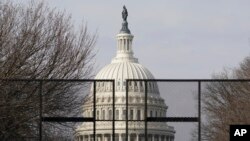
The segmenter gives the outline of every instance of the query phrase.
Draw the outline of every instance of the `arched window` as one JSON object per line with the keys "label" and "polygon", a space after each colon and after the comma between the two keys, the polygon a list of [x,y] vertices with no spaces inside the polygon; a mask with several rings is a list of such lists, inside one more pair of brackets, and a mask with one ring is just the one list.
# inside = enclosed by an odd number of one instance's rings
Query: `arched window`
{"label": "arched window", "polygon": [[130,120],[133,120],[133,109],[131,109],[130,112]]}
{"label": "arched window", "polygon": [[150,117],[153,117],[153,111],[150,111]]}
{"label": "arched window", "polygon": [[99,110],[97,110],[96,119],[99,120]]}
{"label": "arched window", "polygon": [[134,85],[137,86],[137,82],[134,82]]}
{"label": "arched window", "polygon": [[115,115],[115,119],[118,120],[119,120],[119,110],[116,110]]}
{"label": "arched window", "polygon": [[102,113],[102,119],[105,120],[105,110],[103,110]]}
{"label": "arched window", "polygon": [[107,119],[112,120],[113,116],[111,108],[109,111],[109,116],[108,114],[109,118]]}
{"label": "arched window", "polygon": [[126,114],[126,110],[123,110],[122,116],[122,120],[125,120]]}
{"label": "arched window", "polygon": [[158,115],[157,111],[155,111],[155,117],[159,116]]}
{"label": "arched window", "polygon": [[141,120],[141,110],[137,110],[137,120]]}

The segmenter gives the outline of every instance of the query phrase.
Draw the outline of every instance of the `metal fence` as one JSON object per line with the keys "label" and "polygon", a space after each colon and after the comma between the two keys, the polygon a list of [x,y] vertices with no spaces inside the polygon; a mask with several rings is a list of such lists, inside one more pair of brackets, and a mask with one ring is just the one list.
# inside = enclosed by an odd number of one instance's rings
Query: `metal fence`
{"label": "metal fence", "polygon": [[[173,123],[177,122],[181,123],[197,123],[197,135],[196,139],[201,141],[202,106],[201,99],[206,88],[204,87],[209,83],[230,83],[230,85],[238,83],[248,83],[250,80],[230,80],[190,79],[174,80],[166,79],[156,79],[150,80],[128,79],[122,84],[113,80],[66,80],[56,79],[52,80],[36,79],[1,79],[0,83],[1,97],[1,111],[6,111],[0,116],[3,123],[5,121],[11,122],[10,121],[14,122],[20,119],[12,119],[9,121],[8,116],[11,117],[11,113],[20,114],[24,111],[28,111],[32,115],[34,112],[34,119],[32,119],[33,124],[28,125],[34,125],[34,127],[28,127],[36,130],[34,136],[27,135],[26,137],[16,137],[10,133],[10,129],[5,132],[1,132],[0,138],[8,140],[8,139],[21,140],[47,140],[46,136],[43,135],[45,128],[49,128],[51,124],[56,124],[61,123],[65,127],[76,126],[75,123],[81,123],[88,122],[93,125],[93,129],[91,139],[95,141],[96,139],[96,122],[110,122],[112,125],[112,136],[109,140],[117,140],[116,127],[116,122],[125,122],[125,140],[129,141],[130,126],[138,122],[143,123],[145,141],[151,140],[148,136],[149,124],[154,123]],[[64,109],[60,112],[60,107],[55,108],[56,114],[52,112],[48,112],[51,105],[47,104],[49,100],[53,100],[61,96],[65,93],[65,96],[69,96],[68,93],[79,93],[73,96],[80,95],[80,99],[84,100],[86,97],[91,96],[89,101],[92,102],[93,113],[88,116],[84,116],[81,114],[67,114],[70,109]],[[101,119],[97,118],[96,103],[96,96],[101,86],[106,84],[110,87],[105,87],[112,95],[110,102],[112,106],[112,119]],[[163,100],[168,106],[168,110],[174,109],[168,115],[160,111],[160,114],[156,111],[152,117],[150,109],[150,100],[153,93],[158,93]],[[130,114],[130,110],[131,105],[129,96],[134,93],[144,93],[143,102],[145,102],[140,104],[144,106],[144,109],[143,117],[137,119],[133,111]],[[125,118],[121,119],[116,119],[116,91],[119,85],[124,85],[125,91]],[[13,128],[19,128],[18,124],[6,123],[6,125],[13,125]],[[47,98],[52,90],[56,97]],[[32,105],[22,105],[21,100]],[[71,140],[84,140],[81,138],[75,137]],[[71,131],[72,135],[64,135],[67,136],[76,136]],[[80,110],[84,110],[80,105],[79,108]],[[184,104],[190,102],[189,106]],[[188,106],[193,108],[187,110]],[[59,89],[64,87],[63,91]],[[186,102],[182,102],[183,98]],[[157,116],[157,114],[162,115],[163,116]],[[179,133],[177,129],[175,133]],[[4,134],[8,134],[7,138]],[[74,97],[78,100],[79,97]],[[138,130],[135,127],[134,130]],[[16,98],[11,97],[12,95]]]}

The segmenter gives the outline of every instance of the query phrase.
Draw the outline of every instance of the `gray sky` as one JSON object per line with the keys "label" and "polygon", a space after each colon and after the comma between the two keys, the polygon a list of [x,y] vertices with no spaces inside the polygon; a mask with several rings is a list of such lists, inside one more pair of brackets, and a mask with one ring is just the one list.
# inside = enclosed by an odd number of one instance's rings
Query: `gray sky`
{"label": "gray sky", "polygon": [[[96,46],[98,50],[96,61],[96,65],[98,69],[109,63],[115,55],[116,49],[116,41],[115,37],[121,27],[122,18],[121,17],[122,6],[125,4],[128,10],[128,15],[129,28],[134,36],[133,49],[136,57],[139,58],[139,62],[150,70],[156,78],[172,79],[187,78],[211,78],[211,73],[218,73],[222,71],[223,67],[230,68],[237,67],[244,57],[248,56],[250,51],[250,0],[156,0],[152,1],[138,0],[111,0],[107,1],[87,0],[46,0],[50,6],[58,8],[72,14],[72,18],[77,25],[84,19],[88,24],[89,30],[94,33],[97,30],[99,37]],[[181,107],[181,104],[175,108],[173,100],[170,100],[168,104],[170,113]],[[181,101],[189,106],[182,107],[194,109],[195,105],[189,104],[194,98],[190,96],[190,101]],[[188,138],[184,135],[175,139],[182,141]],[[26,2],[29,0],[16,0]],[[176,128],[181,128],[181,125]],[[188,125],[186,127],[193,127]],[[191,89],[195,88],[190,86]],[[181,132],[187,134],[187,132]]]}
{"label": "gray sky", "polygon": [[[133,45],[135,56],[139,58],[140,63],[147,67],[153,73],[156,78],[211,78],[211,74],[222,71],[223,67],[232,68],[236,67],[241,60],[249,54],[250,50],[250,15],[249,0],[166,0],[145,1],[141,0],[111,0],[107,1],[87,0],[45,0],[52,6],[72,14],[73,19],[77,25],[84,19],[87,23],[91,32],[98,31],[99,36],[98,41],[96,46],[99,51],[96,60],[96,64],[99,69],[110,62],[115,55],[116,47],[116,41],[115,37],[121,27],[121,15],[122,7],[125,3],[129,13],[128,20],[130,30],[135,37]],[[26,2],[29,0],[15,0],[18,1]]]}
{"label": "gray sky", "polygon": [[250,50],[249,40],[250,34],[250,0],[208,0],[204,1],[196,0],[158,0],[154,1],[130,0],[111,0],[107,1],[87,0],[45,0],[53,7],[65,10],[72,15],[73,19],[76,23],[80,23],[84,19],[88,24],[90,31],[94,32],[98,29],[99,38],[96,46],[99,51],[97,56],[96,63],[99,69],[110,62],[112,57],[114,57],[116,49],[116,41],[115,37],[121,27],[121,17],[122,5],[126,5],[129,13],[128,20],[130,30],[135,37],[133,45],[135,56],[139,58],[140,63],[147,67],[154,74],[156,78],[210,78],[212,73],[220,72],[224,67],[231,68],[236,67],[241,60],[249,54]]}

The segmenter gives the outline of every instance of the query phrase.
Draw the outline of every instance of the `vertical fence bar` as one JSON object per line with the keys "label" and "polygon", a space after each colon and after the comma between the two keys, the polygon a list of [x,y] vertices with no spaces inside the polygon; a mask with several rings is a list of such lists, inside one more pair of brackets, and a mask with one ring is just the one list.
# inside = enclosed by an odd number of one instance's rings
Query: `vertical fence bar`
{"label": "vertical fence bar", "polygon": [[143,81],[145,82],[145,109],[144,114],[145,128],[145,134],[144,132],[145,136],[144,134],[145,141],[148,141],[147,134],[147,94],[148,96],[147,91],[147,81]]}
{"label": "vertical fence bar", "polygon": [[93,109],[94,107],[93,112],[93,117],[94,121],[93,126],[93,140],[95,141],[96,135],[96,81],[94,81],[93,87],[94,85],[93,92]]}
{"label": "vertical fence bar", "polygon": [[130,80],[126,80],[126,141],[128,141],[128,89],[129,91],[128,86],[128,81]]}
{"label": "vertical fence bar", "polygon": [[113,96],[113,116],[112,125],[112,129],[113,141],[115,141],[115,82],[113,79],[112,84],[113,90],[112,88],[113,92],[112,90]]}
{"label": "vertical fence bar", "polygon": [[43,112],[42,105],[42,89],[43,81],[38,81],[40,82],[39,85],[39,140],[42,141],[42,110]]}
{"label": "vertical fence bar", "polygon": [[198,120],[198,127],[199,125],[198,130],[198,140],[201,141],[201,81],[198,81],[198,118],[199,122]]}

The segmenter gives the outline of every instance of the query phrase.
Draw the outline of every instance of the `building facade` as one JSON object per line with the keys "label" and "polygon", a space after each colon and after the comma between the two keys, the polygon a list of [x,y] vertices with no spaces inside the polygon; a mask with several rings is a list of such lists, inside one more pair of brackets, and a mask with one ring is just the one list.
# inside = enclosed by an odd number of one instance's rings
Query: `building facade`
{"label": "building facade", "polygon": [[[132,45],[133,37],[128,27],[127,16],[127,9],[124,7],[122,14],[123,19],[122,28],[116,37],[117,39],[117,52],[111,63],[100,70],[94,79],[111,79],[115,80],[115,137],[114,141],[125,141],[126,137],[126,86],[126,79],[154,79],[154,77],[150,71],[139,63],[137,58],[134,57]],[[129,121],[128,128],[128,141],[145,141],[144,131],[145,129],[144,125],[145,95],[145,86],[144,82],[138,81],[133,81],[128,83],[128,120],[138,120],[136,121]],[[113,141],[112,136],[113,105],[112,96],[113,92],[112,83],[104,82],[97,82],[96,87],[96,141]],[[168,108],[160,94],[157,83],[155,82],[148,82],[148,107],[147,105],[148,113],[148,117],[166,117]],[[147,135],[148,141],[174,141],[174,136],[175,132],[174,128],[165,123],[157,122],[148,123],[147,130]],[[80,125],[77,129],[75,134],[77,141],[93,141],[93,123],[85,122]],[[93,99],[92,92],[91,92],[83,106],[83,117],[93,117]]]}

